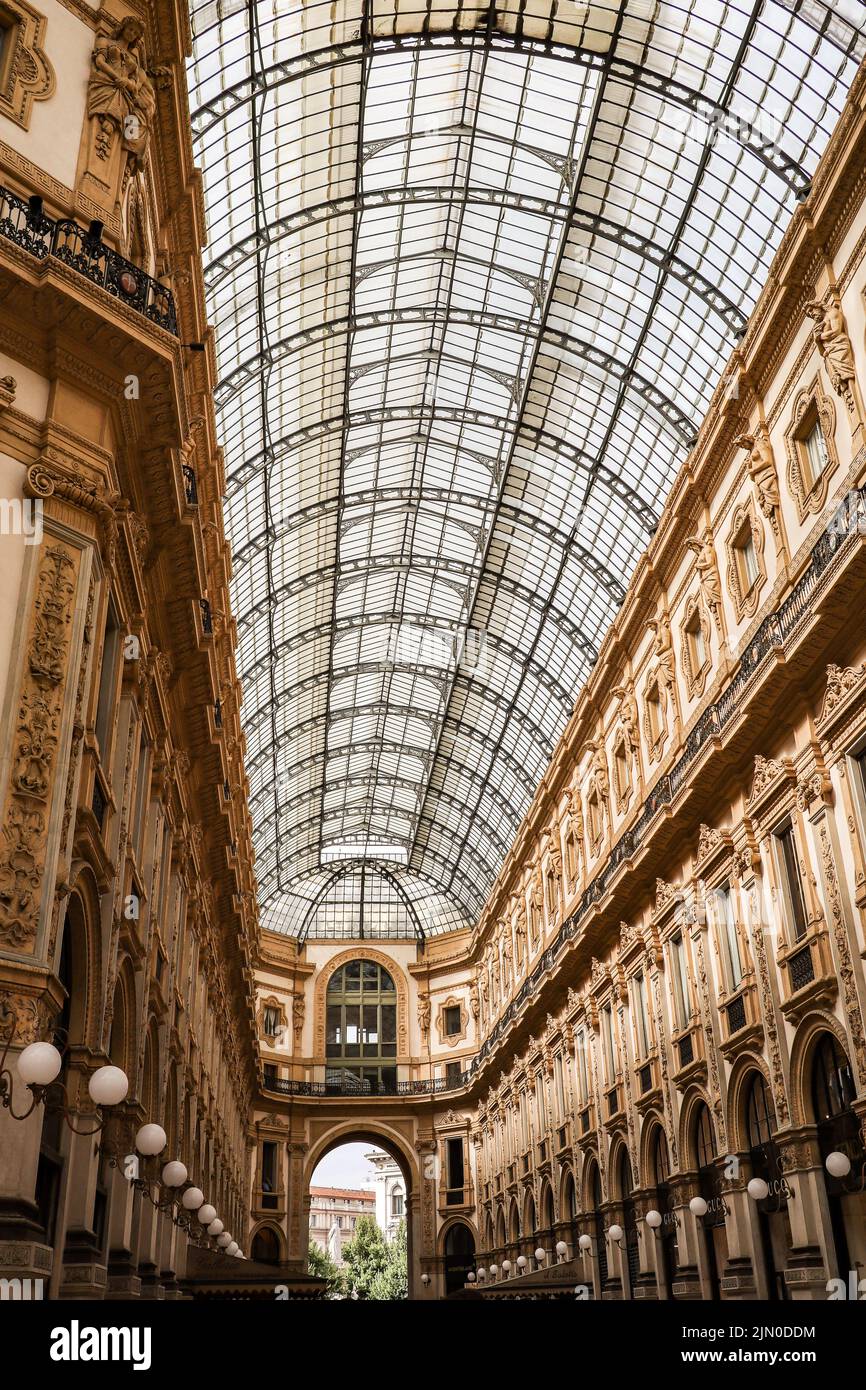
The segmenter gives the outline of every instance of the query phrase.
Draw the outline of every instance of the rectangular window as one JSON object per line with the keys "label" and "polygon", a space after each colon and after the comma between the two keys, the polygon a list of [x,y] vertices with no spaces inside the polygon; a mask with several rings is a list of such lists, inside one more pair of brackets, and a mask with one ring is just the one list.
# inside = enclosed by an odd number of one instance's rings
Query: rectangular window
{"label": "rectangular window", "polygon": [[808,922],[793,826],[790,824],[774,836],[778,846],[785,894],[793,925],[795,939],[801,939],[806,933]]}
{"label": "rectangular window", "polygon": [[602,1011],[603,1041],[606,1085],[610,1086],[614,1084],[616,1074],[612,1009],[608,1004]]}
{"label": "rectangular window", "polygon": [[463,1141],[459,1137],[446,1140],[447,1180],[447,1187],[450,1193],[459,1193],[459,1200],[462,1201],[464,1181]]}
{"label": "rectangular window", "polygon": [[743,973],[731,886],[727,885],[719,890],[716,895],[722,951],[724,959],[729,989],[733,990],[737,989],[742,979]]}
{"label": "rectangular window", "polygon": [[562,1120],[565,1116],[565,1099],[564,1076],[563,1059],[562,1054],[556,1053],[554,1059],[554,1077],[557,1113],[558,1120]]}
{"label": "rectangular window", "polygon": [[587,1043],[586,1034],[581,1030],[577,1036],[577,1059],[578,1065],[579,1097],[582,1104],[586,1104],[589,1100],[589,1088],[587,1054]]}
{"label": "rectangular window", "polygon": [[802,441],[809,475],[805,481],[808,488],[812,487],[820,478],[828,465],[829,459],[825,437],[820,422],[816,421],[813,427]]}
{"label": "rectangular window", "polygon": [[268,1194],[276,1192],[277,1188],[277,1143],[265,1141],[262,1145],[262,1172],[261,1185],[263,1193]]}
{"label": "rectangular window", "polygon": [[446,1063],[445,1070],[445,1076],[447,1081],[453,1083],[459,1080],[461,1073],[461,1063],[455,1061]]}
{"label": "rectangular window", "polygon": [[643,974],[639,974],[632,980],[632,992],[635,1026],[639,1056],[644,1059],[649,1051],[650,1044],[646,1000],[645,980]]}
{"label": "rectangular window", "polygon": [[690,999],[685,944],[680,934],[671,939],[670,948],[677,1029],[687,1028],[690,1018]]}
{"label": "rectangular window", "polygon": [[444,1031],[446,1036],[452,1036],[461,1033],[461,1010],[459,1005],[446,1007],[443,1012],[443,1019]]}
{"label": "rectangular window", "polygon": [[101,760],[105,767],[108,763],[108,746],[115,703],[116,669],[120,643],[120,632],[113,604],[109,602],[102,647],[102,660],[95,728]]}

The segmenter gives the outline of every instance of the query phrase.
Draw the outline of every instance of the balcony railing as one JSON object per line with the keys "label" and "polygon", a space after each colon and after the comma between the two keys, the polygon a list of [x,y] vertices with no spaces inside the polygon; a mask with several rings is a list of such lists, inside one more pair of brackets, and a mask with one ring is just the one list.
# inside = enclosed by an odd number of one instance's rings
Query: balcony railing
{"label": "balcony railing", "polygon": [[347,1079],[338,1079],[319,1082],[292,1080],[285,1078],[265,1079],[266,1089],[271,1093],[303,1097],[346,1096],[362,1097],[366,1099],[377,1096],[416,1096],[446,1093],[466,1085],[470,1072],[462,1072],[458,1077],[442,1077],[425,1080],[399,1081],[392,1083],[377,1082],[374,1088],[370,1083],[351,1082]]}
{"label": "balcony railing", "polygon": [[176,336],[178,331],[173,293],[72,219],[51,219],[43,213],[35,200],[31,204],[0,185],[0,235],[39,259],[52,256],[109,293],[120,302]]}

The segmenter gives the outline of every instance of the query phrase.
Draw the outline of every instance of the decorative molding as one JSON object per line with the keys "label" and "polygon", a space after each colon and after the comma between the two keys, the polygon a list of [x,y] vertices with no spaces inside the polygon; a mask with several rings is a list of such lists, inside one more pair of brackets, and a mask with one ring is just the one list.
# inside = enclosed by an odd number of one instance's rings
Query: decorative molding
{"label": "decorative molding", "polygon": [[[733,603],[736,618],[738,622],[755,614],[767,576],[764,555],[765,535],[763,526],[757,516],[752,498],[736,507],[732,515],[725,544],[727,559],[726,580],[728,591]],[[757,568],[757,573],[751,583],[746,584],[747,577],[743,572],[742,563],[737,553],[738,549],[737,542],[747,527],[751,536]]]}
{"label": "decorative molding", "polygon": [[0,23],[4,32],[4,57],[3,70],[0,76],[0,113],[25,130],[29,127],[33,101],[47,101],[55,93],[56,81],[54,70],[44,50],[44,40],[48,22],[46,17],[22,0],[0,0]]}
{"label": "decorative molding", "polygon": [[[809,386],[801,390],[795,398],[791,420],[785,432],[787,459],[787,481],[790,492],[796,503],[799,522],[803,523],[810,513],[817,513],[823,508],[826,499],[831,475],[837,470],[839,462],[835,444],[836,411],[831,398],[825,394],[821,386],[820,377],[816,375]],[[811,412],[821,428],[828,460],[819,477],[810,483],[806,472],[805,447],[803,441],[812,427]]]}

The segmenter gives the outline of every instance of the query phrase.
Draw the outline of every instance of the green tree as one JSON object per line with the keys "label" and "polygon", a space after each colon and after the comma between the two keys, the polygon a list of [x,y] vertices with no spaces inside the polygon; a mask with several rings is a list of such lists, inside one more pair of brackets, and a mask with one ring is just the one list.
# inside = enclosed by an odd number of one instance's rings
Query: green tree
{"label": "green tree", "polygon": [[343,1274],[328,1251],[311,1241],[309,1245],[308,1262],[309,1274],[326,1280],[328,1285],[326,1297],[335,1298],[344,1294]]}
{"label": "green tree", "polygon": [[382,1301],[392,1301],[406,1299],[408,1295],[407,1233],[405,1220],[401,1222],[392,1241],[387,1247],[387,1261],[383,1270],[374,1277],[371,1287],[371,1298]]}
{"label": "green tree", "polygon": [[379,1296],[373,1291],[377,1278],[383,1274],[388,1264],[389,1250],[382,1233],[372,1216],[366,1214],[358,1218],[352,1240],[343,1249],[344,1274],[346,1291],[350,1295],[354,1292],[359,1299],[374,1299]]}

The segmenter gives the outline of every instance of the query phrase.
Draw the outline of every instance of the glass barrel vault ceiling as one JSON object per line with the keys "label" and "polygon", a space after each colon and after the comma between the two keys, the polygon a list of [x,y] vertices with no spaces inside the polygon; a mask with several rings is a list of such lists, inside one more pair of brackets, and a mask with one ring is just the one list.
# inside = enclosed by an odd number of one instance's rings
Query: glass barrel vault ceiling
{"label": "glass barrel vault ceiling", "polygon": [[414,882],[439,903],[426,928],[440,931],[476,916],[549,759],[730,352],[758,295],[782,232],[823,151],[863,51],[866,10],[861,0],[685,0],[681,3],[516,0],[496,10],[461,4],[194,1],[190,86],[197,160],[203,169],[209,230],[205,278],[220,367],[215,403],[227,463],[227,514],[263,923],[299,933],[327,886],[365,861],[388,860],[393,881]]}

